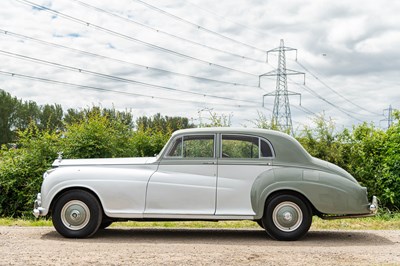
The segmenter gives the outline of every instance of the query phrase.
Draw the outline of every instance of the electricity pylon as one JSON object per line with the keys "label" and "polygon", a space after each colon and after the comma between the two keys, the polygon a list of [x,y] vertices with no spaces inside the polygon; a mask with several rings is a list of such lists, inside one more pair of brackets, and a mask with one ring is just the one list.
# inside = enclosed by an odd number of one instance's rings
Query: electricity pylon
{"label": "electricity pylon", "polygon": [[280,41],[280,46],[271,50],[267,51],[267,63],[268,61],[268,54],[271,52],[278,52],[278,68],[275,70],[266,73],[259,76],[259,85],[261,88],[261,77],[266,76],[276,76],[276,91],[263,95],[263,107],[264,105],[264,98],[267,96],[275,96],[272,118],[272,123],[278,127],[281,130],[289,134],[293,135],[293,129],[290,106],[289,101],[289,95],[300,95],[301,100],[301,94],[299,93],[288,91],[287,82],[287,75],[295,75],[304,74],[304,83],[305,81],[305,73],[292,70],[286,68],[286,62],[285,51],[296,51],[296,61],[297,59],[297,49],[292,48],[284,46],[284,41],[282,38]]}
{"label": "electricity pylon", "polygon": [[388,123],[388,128],[390,128],[393,122],[393,109],[391,105],[390,104],[388,109],[384,109],[384,115],[386,116],[385,114],[386,110],[388,114],[386,119],[380,120],[383,121],[387,121]]}

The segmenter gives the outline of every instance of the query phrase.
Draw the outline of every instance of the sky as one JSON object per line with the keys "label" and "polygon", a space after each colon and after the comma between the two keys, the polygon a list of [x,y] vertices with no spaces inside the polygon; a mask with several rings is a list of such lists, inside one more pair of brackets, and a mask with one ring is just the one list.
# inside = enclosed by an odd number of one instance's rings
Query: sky
{"label": "sky", "polygon": [[376,127],[387,128],[388,107],[400,109],[400,1],[383,1],[274,0],[185,0],[124,0],[106,1],[84,0],[2,0],[0,12],[0,88],[21,99],[36,101],[39,105],[59,103],[64,109],[73,108],[80,109],[99,105],[104,107],[130,111],[135,117],[159,113],[163,115],[188,117],[194,124],[207,123],[212,113],[230,118],[232,125],[252,127],[261,116],[271,117],[274,104],[274,94],[277,86],[275,76],[259,76],[275,70],[278,65],[278,52],[266,52],[280,46],[280,41],[284,39],[284,46],[297,49],[285,52],[287,69],[305,73],[305,75],[287,75],[288,90],[293,94],[289,98],[294,130],[299,132],[306,126],[312,126],[316,116],[324,115],[325,119],[332,119],[339,129],[348,128],[364,122],[373,123]]}

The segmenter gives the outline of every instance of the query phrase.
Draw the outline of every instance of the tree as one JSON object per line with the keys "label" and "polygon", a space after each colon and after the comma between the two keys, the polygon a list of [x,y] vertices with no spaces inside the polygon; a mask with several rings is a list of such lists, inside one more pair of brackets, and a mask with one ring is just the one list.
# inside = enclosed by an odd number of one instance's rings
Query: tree
{"label": "tree", "polygon": [[134,127],[133,117],[131,112],[127,111],[117,111],[114,107],[109,109],[105,108],[101,108],[100,106],[94,106],[90,108],[85,108],[81,110],[73,109],[72,108],[68,109],[66,114],[64,118],[64,124],[72,124],[80,121],[84,121],[91,116],[94,115],[104,116],[113,121],[117,121],[122,123],[130,128]]}
{"label": "tree", "polygon": [[0,146],[3,144],[9,143],[15,140],[16,135],[14,130],[15,128],[15,123],[17,110],[18,100],[16,97],[12,97],[11,94],[4,91],[0,89]]}
{"label": "tree", "polygon": [[39,121],[39,125],[40,129],[60,130],[64,127],[63,122],[63,110],[61,106],[62,105],[57,104],[51,105],[46,104],[46,105],[40,107]]}
{"label": "tree", "polygon": [[38,106],[36,102],[32,101],[23,101],[11,96],[10,94],[0,89],[0,145],[12,142],[16,142],[17,132],[19,130],[23,131],[29,127],[32,122],[40,129],[48,129],[55,130],[63,128],[63,111],[61,105],[56,104],[54,105],[50,105]]}
{"label": "tree", "polygon": [[152,132],[160,132],[164,134],[170,134],[175,131],[179,129],[189,128],[193,128],[195,124],[189,123],[189,118],[180,117],[176,117],[162,116],[158,113],[151,117],[142,116],[136,119],[136,126],[137,130],[139,130],[151,133]]}

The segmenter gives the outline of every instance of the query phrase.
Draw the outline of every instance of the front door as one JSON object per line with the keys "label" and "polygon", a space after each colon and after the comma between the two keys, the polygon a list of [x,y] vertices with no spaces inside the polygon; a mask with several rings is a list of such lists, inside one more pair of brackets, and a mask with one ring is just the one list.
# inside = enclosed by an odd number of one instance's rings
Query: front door
{"label": "front door", "polygon": [[155,174],[150,178],[147,189],[145,215],[150,218],[152,214],[158,214],[157,216],[164,214],[168,217],[172,215],[199,215],[211,215],[215,214],[216,202],[217,162],[215,151],[215,146],[216,137],[212,134],[206,135],[190,135],[178,136],[172,141],[160,163],[159,167]]}

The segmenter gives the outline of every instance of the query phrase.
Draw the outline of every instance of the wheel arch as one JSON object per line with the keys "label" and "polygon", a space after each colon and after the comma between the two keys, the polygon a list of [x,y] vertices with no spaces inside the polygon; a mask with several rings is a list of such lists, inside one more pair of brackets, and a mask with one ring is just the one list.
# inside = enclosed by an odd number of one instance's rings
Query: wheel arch
{"label": "wheel arch", "polygon": [[275,197],[279,195],[290,195],[295,196],[301,199],[306,204],[311,208],[312,214],[313,215],[319,215],[320,213],[315,207],[305,194],[300,191],[293,188],[283,188],[281,189],[277,189],[269,192],[268,194],[264,195],[263,199],[261,201],[260,199],[260,204],[258,207],[258,211],[256,214],[256,219],[261,219],[264,214],[266,204],[267,206],[268,201]]}
{"label": "wheel arch", "polygon": [[103,205],[101,200],[97,193],[92,189],[84,186],[70,186],[72,187],[67,187],[62,189],[56,193],[52,200],[50,204],[49,211],[50,215],[52,213],[54,206],[54,205],[58,200],[61,196],[68,192],[75,190],[80,190],[85,191],[93,195],[97,200],[98,201],[103,213],[103,215],[105,215]]}

